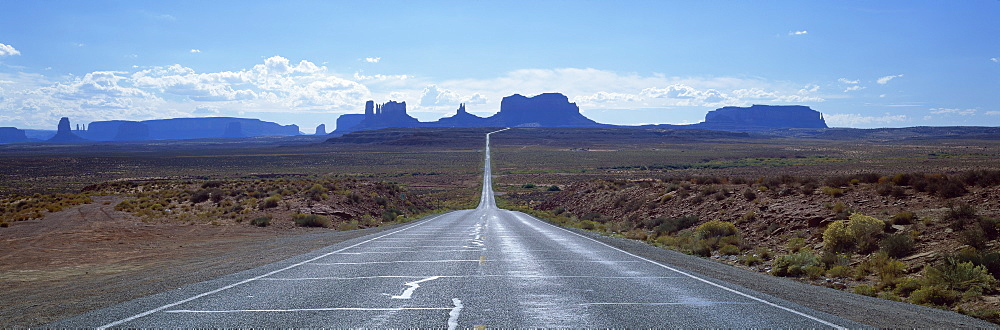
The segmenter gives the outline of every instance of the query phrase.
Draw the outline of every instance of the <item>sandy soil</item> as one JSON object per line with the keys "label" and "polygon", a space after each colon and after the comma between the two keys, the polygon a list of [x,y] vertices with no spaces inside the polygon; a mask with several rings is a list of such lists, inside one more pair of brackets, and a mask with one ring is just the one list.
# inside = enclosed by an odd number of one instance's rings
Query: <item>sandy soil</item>
{"label": "sandy soil", "polygon": [[77,314],[270,263],[349,239],[387,229],[386,227],[342,232],[321,228],[260,228],[247,225],[195,225],[143,222],[113,208],[121,199],[113,197],[96,197],[94,202],[47,215],[41,220],[19,221],[6,228],[0,228],[0,316],[0,328],[37,326]]}

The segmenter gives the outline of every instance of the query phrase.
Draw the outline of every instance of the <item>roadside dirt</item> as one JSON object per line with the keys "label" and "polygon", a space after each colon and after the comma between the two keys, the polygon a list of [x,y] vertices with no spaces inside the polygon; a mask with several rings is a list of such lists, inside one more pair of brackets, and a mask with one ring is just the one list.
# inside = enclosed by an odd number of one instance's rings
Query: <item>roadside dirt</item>
{"label": "roadside dirt", "polygon": [[143,222],[123,212],[115,211],[113,206],[122,200],[116,197],[95,197],[94,203],[76,206],[60,212],[47,214],[43,219],[17,222],[6,228],[0,228],[0,316],[0,328],[33,327],[92,310],[274,262],[346,240],[390,228],[383,227],[341,232],[323,228],[262,228],[245,225],[192,225],[176,223]]}

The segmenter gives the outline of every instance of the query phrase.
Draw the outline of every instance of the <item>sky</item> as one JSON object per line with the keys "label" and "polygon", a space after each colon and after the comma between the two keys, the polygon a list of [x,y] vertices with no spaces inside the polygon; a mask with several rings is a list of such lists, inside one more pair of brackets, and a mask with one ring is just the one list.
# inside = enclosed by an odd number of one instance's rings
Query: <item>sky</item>
{"label": "sky", "polygon": [[724,106],[748,106],[752,104],[806,105],[822,113],[832,127],[1000,126],[1000,0],[937,1],[391,1],[0,1],[0,127],[54,129],[60,117],[69,117],[74,124],[105,120],[140,120],[185,117],[233,116],[299,125],[301,131],[311,133],[319,123],[332,130],[339,114],[363,113],[365,101],[406,101],[409,114],[425,122],[454,114],[461,102],[474,114],[485,116],[498,112],[503,96],[563,92],[587,116],[602,123],[629,125],[657,123],[683,124],[701,122],[706,112]]}

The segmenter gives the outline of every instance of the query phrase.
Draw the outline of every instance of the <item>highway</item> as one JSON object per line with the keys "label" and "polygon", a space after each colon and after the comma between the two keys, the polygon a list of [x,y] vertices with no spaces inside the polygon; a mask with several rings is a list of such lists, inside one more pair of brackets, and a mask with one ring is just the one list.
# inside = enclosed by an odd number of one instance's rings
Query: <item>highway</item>
{"label": "highway", "polygon": [[567,327],[572,328],[675,327],[804,328],[863,327],[864,325],[634,255],[522,213],[496,208],[492,187],[489,142],[487,134],[482,195],[479,208],[438,215],[377,234],[351,240],[278,263],[117,305],[48,325],[52,327],[114,327],[137,328],[162,327],[232,327],[467,328]]}

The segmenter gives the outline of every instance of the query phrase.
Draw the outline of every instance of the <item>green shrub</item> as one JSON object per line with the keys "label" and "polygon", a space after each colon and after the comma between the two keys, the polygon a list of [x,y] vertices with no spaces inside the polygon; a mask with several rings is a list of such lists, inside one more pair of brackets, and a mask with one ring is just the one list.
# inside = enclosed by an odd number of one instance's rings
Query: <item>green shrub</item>
{"label": "green shrub", "polygon": [[691,252],[695,256],[707,257],[711,256],[712,249],[713,245],[712,243],[706,240],[696,240],[692,243]]}
{"label": "green shrub", "polygon": [[278,194],[276,194],[264,199],[261,204],[261,209],[265,209],[277,207],[279,202],[282,200],[282,196]]}
{"label": "green shrub", "polygon": [[684,229],[688,228],[696,224],[700,219],[696,216],[685,216],[677,218],[658,218],[663,220],[654,229],[656,233],[661,234],[667,233],[668,234],[672,234]]}
{"label": "green shrub", "polygon": [[978,219],[977,211],[975,207],[967,204],[960,204],[958,205],[951,205],[947,214],[944,216],[943,220],[950,222],[950,227],[955,231],[963,229],[966,225],[975,221]]}
{"label": "green shrub", "polygon": [[878,284],[882,287],[893,287],[898,281],[898,279],[906,269],[906,265],[898,260],[891,259],[878,266],[875,270],[880,282]]}
{"label": "green shrub", "polygon": [[306,197],[315,201],[319,201],[325,199],[323,198],[328,197],[326,194],[329,190],[325,187],[317,183],[315,184],[309,189],[305,192]]}
{"label": "green shrub", "polygon": [[998,282],[983,265],[978,266],[970,262],[963,262],[953,258],[946,258],[939,265],[926,267],[924,271],[925,280],[928,285],[939,287],[960,292],[965,292],[969,291],[981,294],[990,290]]}
{"label": "green shrub", "polygon": [[822,192],[827,195],[834,197],[840,197],[844,195],[844,193],[843,189],[826,186],[822,187]]}
{"label": "green shrub", "polygon": [[842,220],[838,220],[829,224],[823,234],[824,249],[835,252],[848,252],[852,251],[856,243],[851,232],[849,231],[847,221]]}
{"label": "green shrub", "polygon": [[523,184],[521,187],[525,189],[532,189],[536,187],[536,185],[529,183],[525,183],[527,184]]}
{"label": "green shrub", "polygon": [[804,247],[806,243],[804,238],[798,237],[795,237],[791,238],[787,241],[786,246],[789,250],[789,251],[793,253],[797,252]]}
{"label": "green shrub", "polygon": [[959,262],[971,262],[976,265],[980,265],[986,268],[995,278],[1000,276],[1000,252],[994,251],[984,252],[974,249],[964,249],[957,254],[949,257]]}
{"label": "green shrub", "polygon": [[877,290],[873,287],[868,285],[862,284],[860,284],[855,287],[853,291],[854,293],[869,296],[874,297],[878,294]]}
{"label": "green shrub", "polygon": [[259,227],[265,227],[269,226],[271,221],[271,217],[267,216],[263,216],[265,217],[260,217],[252,219],[250,222],[251,225]]}
{"label": "green shrub", "polygon": [[561,191],[561,187],[560,189],[557,185],[552,185],[545,190],[550,191]]}
{"label": "green shrub", "polygon": [[399,217],[400,213],[393,209],[386,209],[388,210],[383,210],[381,214],[381,218],[383,219],[383,222],[393,222]]}
{"label": "green shrub", "polygon": [[949,290],[939,286],[926,286],[912,292],[909,297],[909,302],[916,304],[934,306],[949,306],[957,302],[961,299],[961,294],[953,290]]}
{"label": "green shrub", "polygon": [[909,234],[903,233],[890,235],[882,239],[879,244],[880,250],[884,252],[889,256],[895,258],[901,258],[910,255],[913,251],[915,247],[915,242]]}
{"label": "green shrub", "polygon": [[739,232],[733,223],[716,220],[711,220],[697,227],[695,231],[698,236],[702,238],[722,237],[735,235]]}
{"label": "green shrub", "polygon": [[806,276],[810,279],[817,279],[821,277],[825,274],[826,270],[823,264],[813,265],[807,266],[803,269]]}
{"label": "green shrub", "polygon": [[980,250],[985,249],[987,246],[988,240],[983,230],[977,226],[973,226],[973,227],[962,230],[959,234],[959,241],[965,244]]}
{"label": "green shrub", "polygon": [[886,291],[878,293],[877,297],[881,299],[896,301],[902,301],[902,299],[893,292],[891,291]]}
{"label": "green shrub", "polygon": [[339,231],[344,231],[355,230],[359,228],[358,226],[358,222],[355,220],[354,220],[346,222],[342,222],[338,224],[336,229]]}
{"label": "green shrub", "polygon": [[807,250],[802,250],[800,252],[788,255],[780,256],[773,262],[772,267],[771,274],[778,276],[795,277],[803,275],[806,273],[806,268],[810,266],[817,266],[821,264],[818,257],[811,251]]}
{"label": "green shrub", "polygon": [[912,292],[921,288],[922,284],[920,280],[913,278],[904,278],[899,281],[896,284],[894,291],[897,295],[907,297],[905,296],[910,296]]}
{"label": "green shrub", "polygon": [[732,244],[725,244],[721,246],[719,250],[720,254],[725,255],[737,255],[740,253],[740,249],[736,246]]}
{"label": "green shrub", "polygon": [[196,204],[209,200],[210,196],[210,192],[207,190],[202,189],[193,193],[192,193],[189,199],[192,204]]}
{"label": "green shrub", "polygon": [[831,267],[826,273],[831,277],[841,278],[845,278],[850,276],[852,271],[848,266],[838,266]]}
{"label": "green shrub", "polygon": [[760,256],[756,254],[751,253],[749,254],[743,255],[739,260],[740,263],[748,266],[752,266],[763,262],[763,260]]}
{"label": "green shrub", "polygon": [[858,213],[854,213],[849,217],[849,221],[840,220],[832,222],[823,233],[825,248],[835,252],[847,252],[856,251],[867,252],[872,250],[877,246],[878,238],[884,231],[885,223],[873,217],[867,216]]}
{"label": "green shrub", "polygon": [[298,226],[305,227],[328,227],[332,224],[329,219],[320,215],[312,214],[306,214],[298,213],[293,216],[293,220]]}
{"label": "green shrub", "polygon": [[912,212],[900,212],[893,215],[890,219],[891,223],[895,225],[907,225],[915,223],[917,219],[916,215]]}
{"label": "green shrub", "polygon": [[757,194],[750,190],[747,190],[742,193],[742,194],[744,198],[748,201],[752,201],[756,199],[757,199]]}

